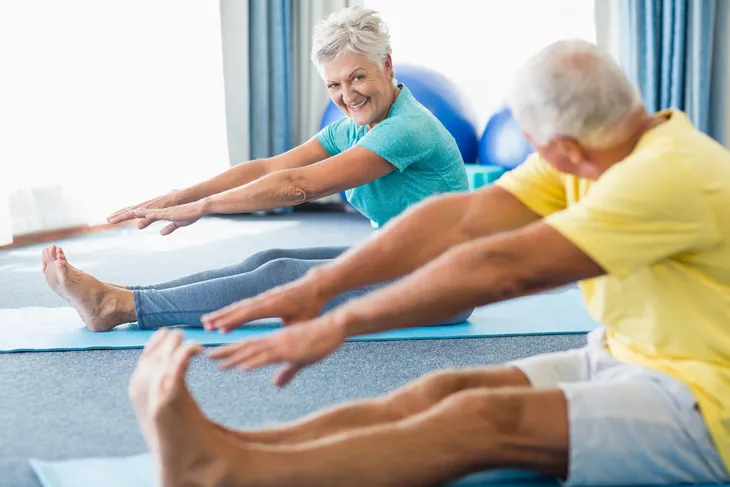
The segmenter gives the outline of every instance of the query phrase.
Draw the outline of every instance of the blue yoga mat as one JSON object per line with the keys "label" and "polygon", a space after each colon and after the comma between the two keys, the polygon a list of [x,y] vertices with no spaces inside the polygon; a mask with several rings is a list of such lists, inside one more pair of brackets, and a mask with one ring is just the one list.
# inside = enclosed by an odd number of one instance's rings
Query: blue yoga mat
{"label": "blue yoga mat", "polygon": [[[350,340],[357,341],[464,338],[545,334],[586,333],[598,325],[587,313],[579,290],[573,286],[554,291],[516,299],[479,308],[473,314],[467,322],[453,325],[411,328],[355,337]],[[134,325],[125,326],[106,333],[94,333],[87,330],[73,308],[36,308],[0,309],[0,352],[14,352],[138,348],[144,347],[152,332],[140,330]],[[281,327],[280,322],[275,320],[262,320],[252,325],[224,335],[217,332],[207,332],[201,329],[186,327],[182,328],[187,338],[203,345],[217,345],[240,341],[248,337],[265,334]]]}
{"label": "blue yoga mat", "polygon": [[[56,462],[46,462],[33,459],[29,462],[44,487],[132,487],[156,487],[153,462],[149,454],[127,457],[91,458]],[[558,487],[562,484],[557,479],[519,470],[497,470],[466,477],[458,481],[450,483],[447,487]],[[693,487],[710,487],[709,485],[697,484]]]}
{"label": "blue yoga mat", "polygon": [[[34,459],[30,460],[31,466],[44,487],[129,487],[156,487],[153,461],[149,453],[136,456],[80,459],[56,462],[46,462]],[[447,487],[514,486],[526,486],[556,487],[560,485],[555,479],[517,470],[504,470],[470,476],[451,484]]]}

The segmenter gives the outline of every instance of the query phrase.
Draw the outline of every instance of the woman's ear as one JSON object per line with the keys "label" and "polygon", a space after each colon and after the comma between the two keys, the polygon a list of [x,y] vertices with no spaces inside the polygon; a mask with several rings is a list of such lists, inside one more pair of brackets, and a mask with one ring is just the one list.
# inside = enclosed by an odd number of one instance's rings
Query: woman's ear
{"label": "woman's ear", "polygon": [[394,78],[394,73],[391,55],[387,53],[383,66],[384,70],[392,80],[393,76]]}

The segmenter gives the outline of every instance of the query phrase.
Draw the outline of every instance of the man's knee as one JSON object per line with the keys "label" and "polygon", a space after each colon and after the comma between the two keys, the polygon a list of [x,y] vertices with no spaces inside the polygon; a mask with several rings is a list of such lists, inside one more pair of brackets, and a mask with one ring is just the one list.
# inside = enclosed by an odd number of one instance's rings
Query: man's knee
{"label": "man's knee", "polygon": [[403,404],[416,410],[423,410],[454,394],[467,390],[477,388],[487,388],[529,386],[529,382],[523,374],[515,368],[507,366],[490,366],[470,369],[449,369],[432,372],[417,380],[403,390],[395,393],[392,399],[401,400]]}
{"label": "man's knee", "polygon": [[473,426],[475,431],[483,430],[484,432],[495,433],[514,434],[518,432],[524,422],[525,398],[522,388],[515,388],[510,390],[480,389],[464,390],[448,397],[440,405],[440,414],[468,419]]}

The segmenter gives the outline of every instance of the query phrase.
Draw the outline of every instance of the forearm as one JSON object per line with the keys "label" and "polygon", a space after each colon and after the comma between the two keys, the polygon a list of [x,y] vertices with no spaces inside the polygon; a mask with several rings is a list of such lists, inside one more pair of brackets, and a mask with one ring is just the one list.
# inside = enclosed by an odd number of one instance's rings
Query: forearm
{"label": "forearm", "polygon": [[348,336],[370,333],[390,329],[439,323],[472,308],[556,288],[571,283],[604,275],[606,271],[573,243],[547,224],[539,222],[519,230],[481,238],[459,245],[412,274],[386,287],[376,290],[362,298],[348,302],[330,313],[330,319]]}
{"label": "forearm", "polygon": [[189,187],[178,192],[179,204],[191,203],[216,194],[221,193],[239,187],[266,175],[267,171],[264,159],[249,162],[237,165],[207,180]]}
{"label": "forearm", "polygon": [[453,246],[465,241],[469,238],[460,222],[465,207],[468,203],[462,195],[449,195],[427,201],[409,210],[380,230],[366,242],[349,250],[336,260],[313,269],[307,277],[320,288],[322,293],[328,296],[335,296],[348,290],[391,280],[409,273],[438,256]]}
{"label": "forearm", "polygon": [[410,273],[456,245],[481,237],[522,227],[541,218],[505,190],[494,185],[475,192],[441,195],[412,208],[382,229],[368,242],[352,249],[333,262],[316,268],[307,277],[325,297],[333,297],[348,290],[391,280]]}
{"label": "forearm", "polygon": [[296,177],[294,172],[285,170],[271,173],[242,186],[206,197],[204,206],[206,214],[221,214],[244,213],[288,207],[314,199],[318,196],[308,183]]}
{"label": "forearm", "polygon": [[481,249],[473,243],[468,243],[451,250],[419,270],[388,286],[374,291],[359,299],[351,301],[332,311],[332,319],[342,326],[347,337],[378,332],[391,329],[436,324],[472,308],[519,296],[533,291],[512,273],[509,265],[500,257],[490,253],[489,248]]}

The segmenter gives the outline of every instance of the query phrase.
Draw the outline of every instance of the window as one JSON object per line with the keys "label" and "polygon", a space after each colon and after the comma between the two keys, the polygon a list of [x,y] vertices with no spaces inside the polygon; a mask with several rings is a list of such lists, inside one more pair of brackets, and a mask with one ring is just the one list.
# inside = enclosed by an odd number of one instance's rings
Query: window
{"label": "window", "polygon": [[[0,145],[0,168],[4,184],[16,195],[14,209],[25,201],[22,213],[34,212],[43,216],[14,213],[15,234],[68,225],[102,221],[109,211],[216,174],[228,165],[221,39],[221,22],[218,2],[165,0],[112,2],[93,0],[41,0],[30,2],[2,2],[0,9],[0,44],[3,50],[3,74],[0,84],[0,127],[3,141]],[[55,211],[63,221],[48,220]]]}
{"label": "window", "polygon": [[365,0],[365,6],[379,11],[390,28],[394,63],[409,63],[433,68],[452,79],[461,89],[473,107],[477,129],[480,134],[489,118],[501,105],[509,87],[509,83],[517,68],[532,54],[549,43],[565,38],[580,38],[596,42],[596,32],[593,0],[442,0],[437,3],[420,0]]}

